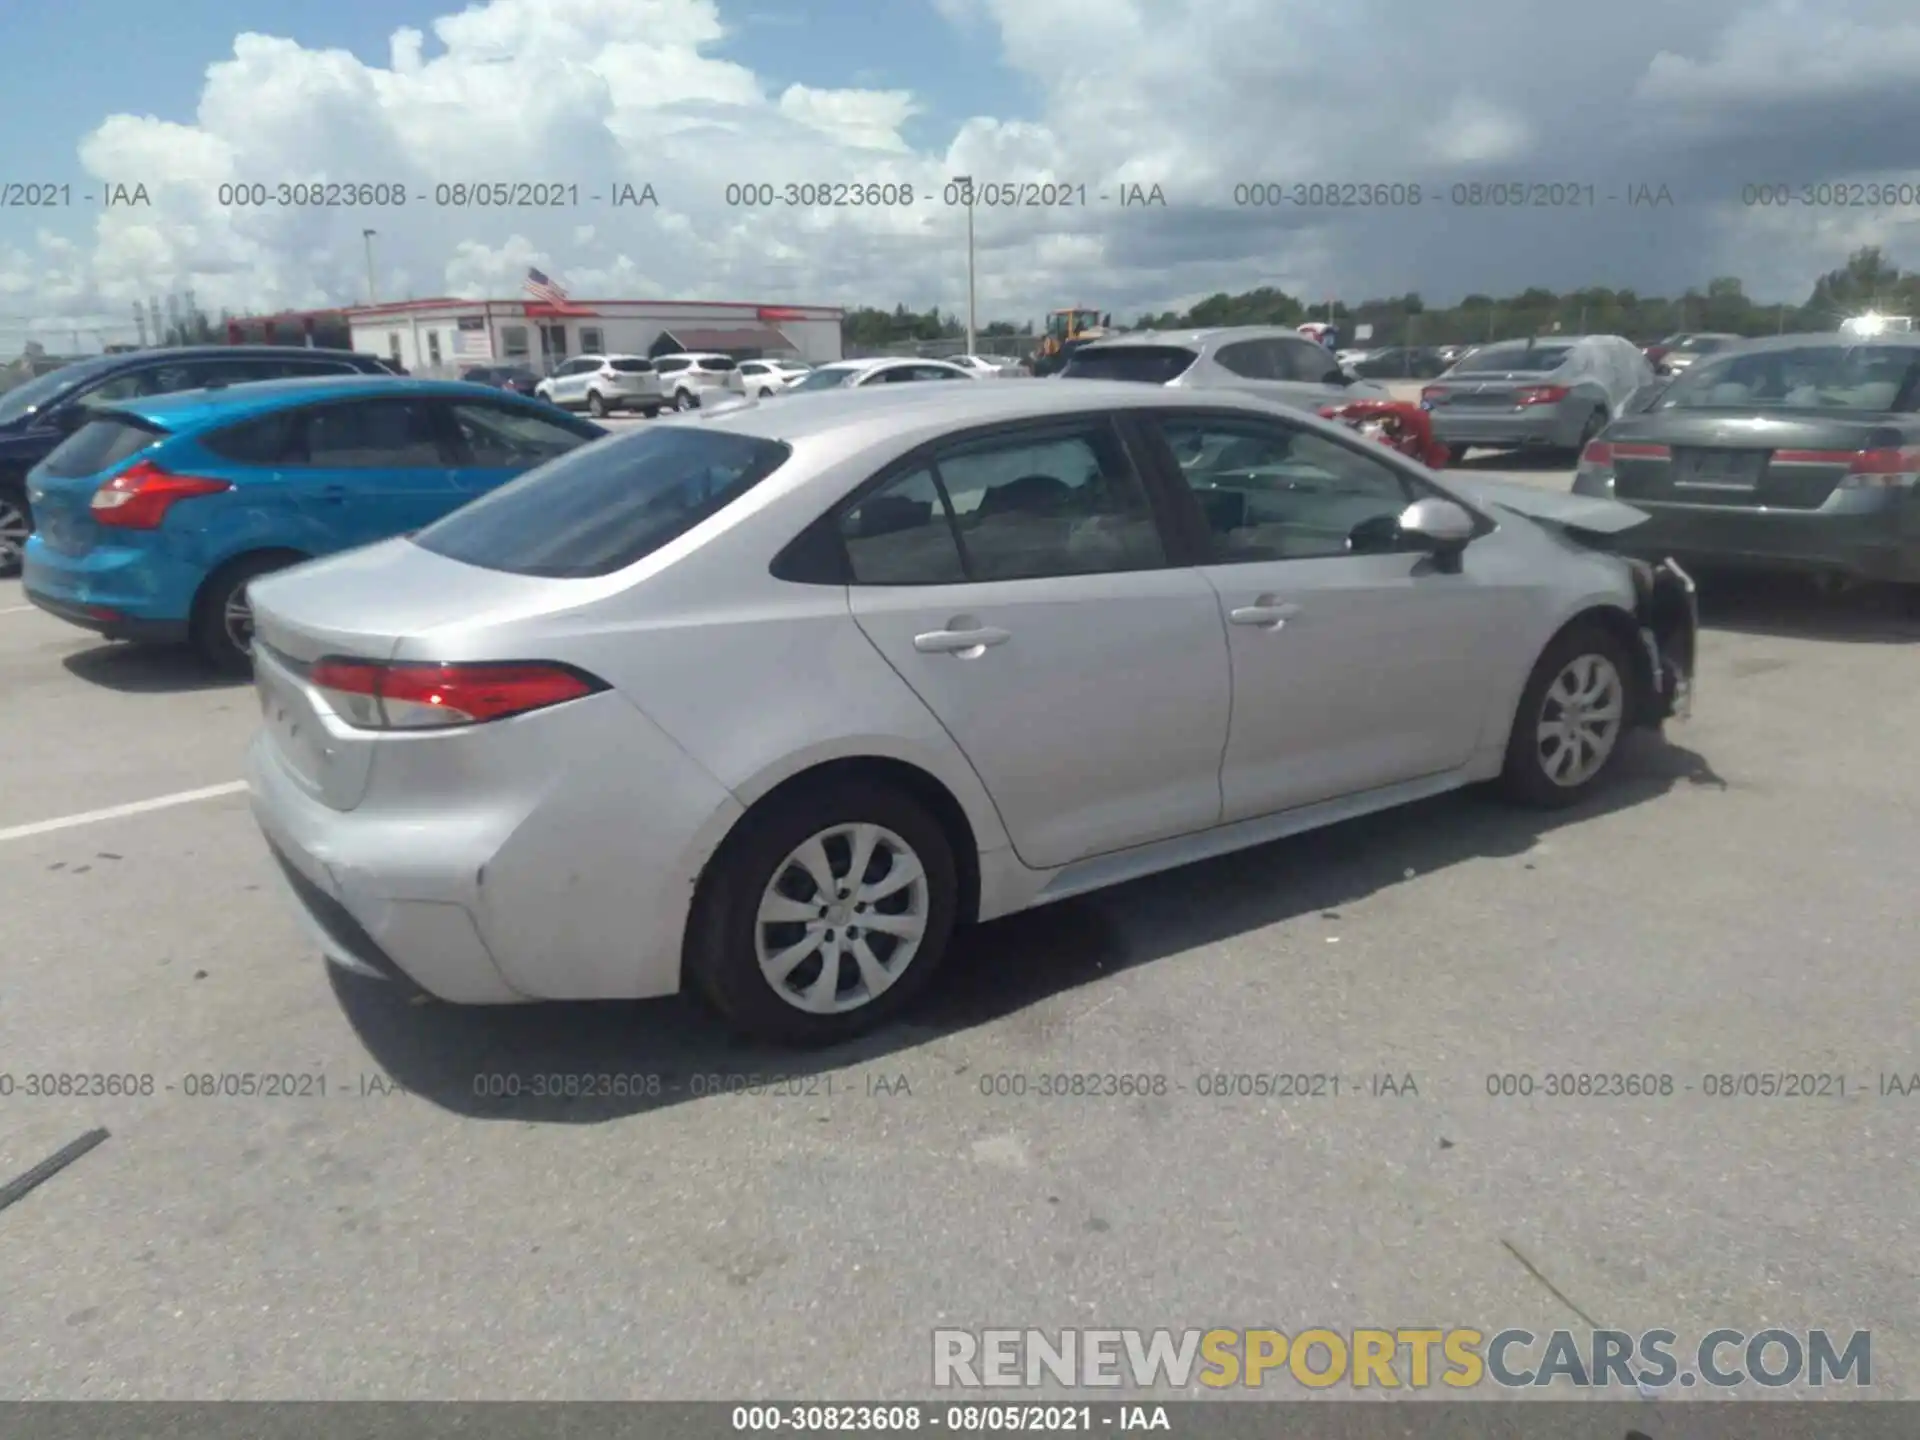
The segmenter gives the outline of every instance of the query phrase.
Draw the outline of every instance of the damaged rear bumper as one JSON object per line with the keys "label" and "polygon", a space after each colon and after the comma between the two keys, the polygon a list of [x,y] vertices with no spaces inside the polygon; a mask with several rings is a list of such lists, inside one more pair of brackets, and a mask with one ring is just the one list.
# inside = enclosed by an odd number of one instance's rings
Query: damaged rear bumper
{"label": "damaged rear bumper", "polygon": [[1645,705],[1639,718],[1643,725],[1657,725],[1668,719],[1685,720],[1690,716],[1694,697],[1698,631],[1699,627],[1697,592],[1693,578],[1675,561],[1669,558],[1653,562],[1631,560],[1636,594],[1636,617],[1643,649]]}

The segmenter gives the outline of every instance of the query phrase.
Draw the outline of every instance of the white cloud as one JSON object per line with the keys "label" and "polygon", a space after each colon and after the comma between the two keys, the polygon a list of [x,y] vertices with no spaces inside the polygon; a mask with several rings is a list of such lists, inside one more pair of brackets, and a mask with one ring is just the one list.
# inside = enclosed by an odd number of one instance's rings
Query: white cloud
{"label": "white cloud", "polygon": [[[84,240],[22,238],[0,261],[8,307],[124,318],[132,299],[192,287],[204,306],[260,309],[351,302],[365,293],[364,228],[374,228],[381,295],[514,294],[529,263],[585,293],[889,304],[964,304],[964,214],[940,199],[948,176],[1085,186],[1086,206],[981,208],[976,214],[981,317],[1025,317],[1070,301],[1129,311],[1267,283],[1311,297],[1605,283],[1670,290],[1730,271],[1798,293],[1854,243],[1911,244],[1918,207],[1875,214],[1753,213],[1737,203],[1741,182],[1814,179],[1910,166],[1920,31],[1907,0],[1827,0],[1821,8],[1740,0],[1620,0],[1604,15],[1498,0],[1452,6],[1324,5],[1298,0],[928,0],[953,25],[997,37],[1002,64],[1038,97],[1034,114],[973,116],[916,149],[933,97],[897,88],[844,89],[822,75],[775,87],[720,52],[732,21],[762,21],[712,0],[488,0],[390,38],[383,64],[248,31],[208,70],[191,125],[123,113],[104,117],[77,157],[90,182],[145,183],[153,207],[98,211]],[[1669,185],[1681,205],[1658,213],[1601,208],[1548,214],[1473,212],[1443,204],[1451,181],[1470,179]],[[1235,211],[1233,185],[1250,180],[1314,184],[1419,182],[1429,199],[1417,208]],[[223,205],[221,185],[315,181],[403,185],[408,203],[387,209]],[[727,185],[858,181],[913,185],[913,206],[730,206]],[[496,181],[578,188],[578,204],[502,209],[434,204],[436,188]],[[1163,186],[1169,208],[1123,210],[1097,199],[1127,182]],[[652,186],[658,208],[614,208],[606,199],[619,185]],[[925,84],[953,87],[929,58]]]}

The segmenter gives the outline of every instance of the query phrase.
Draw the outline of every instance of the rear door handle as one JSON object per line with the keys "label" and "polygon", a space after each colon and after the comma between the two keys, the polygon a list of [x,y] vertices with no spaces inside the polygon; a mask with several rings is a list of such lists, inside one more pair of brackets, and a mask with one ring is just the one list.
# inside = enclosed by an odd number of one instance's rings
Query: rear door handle
{"label": "rear door handle", "polygon": [[1284,627],[1287,621],[1299,615],[1301,608],[1298,604],[1277,601],[1274,597],[1262,596],[1252,605],[1237,608],[1231,611],[1229,617],[1232,623],[1237,625],[1279,629]]}
{"label": "rear door handle", "polygon": [[1000,645],[1012,638],[1009,631],[993,627],[960,630],[940,630],[922,633],[915,636],[913,642],[915,649],[921,653],[938,654],[952,654],[968,657],[979,654],[989,647]]}

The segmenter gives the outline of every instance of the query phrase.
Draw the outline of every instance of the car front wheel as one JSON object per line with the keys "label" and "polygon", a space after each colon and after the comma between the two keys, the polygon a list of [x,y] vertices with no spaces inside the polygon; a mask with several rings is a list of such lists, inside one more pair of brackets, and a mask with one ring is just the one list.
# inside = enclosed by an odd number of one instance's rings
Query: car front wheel
{"label": "car front wheel", "polygon": [[1623,644],[1600,625],[1579,623],[1560,633],[1541,655],[1522,694],[1510,738],[1500,785],[1511,800],[1539,808],[1562,808],[1578,803],[1598,787],[1616,762],[1631,710],[1632,663]]}
{"label": "car front wheel", "polygon": [[933,978],[956,919],[956,861],[943,828],[915,799],[884,784],[852,780],[802,788],[748,817],[715,860],[689,930],[688,978],[731,1025],[758,1041],[809,1046],[844,1042],[885,1022],[909,1004]]}

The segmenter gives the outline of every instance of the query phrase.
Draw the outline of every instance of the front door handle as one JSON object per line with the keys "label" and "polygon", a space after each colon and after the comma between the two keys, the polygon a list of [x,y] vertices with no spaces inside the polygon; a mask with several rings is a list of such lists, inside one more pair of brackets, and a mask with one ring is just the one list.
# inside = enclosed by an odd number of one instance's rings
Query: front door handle
{"label": "front door handle", "polygon": [[1277,601],[1273,596],[1261,596],[1251,605],[1237,608],[1231,611],[1229,618],[1236,625],[1260,627],[1277,630],[1283,628],[1288,621],[1300,613],[1301,607],[1295,603]]}
{"label": "front door handle", "polygon": [[993,627],[939,630],[917,634],[912,641],[917,652],[932,654],[951,654],[971,658],[983,652],[986,648],[1004,643],[1012,637],[1009,631]]}

